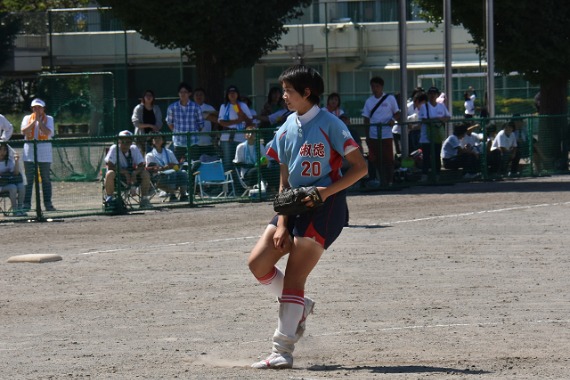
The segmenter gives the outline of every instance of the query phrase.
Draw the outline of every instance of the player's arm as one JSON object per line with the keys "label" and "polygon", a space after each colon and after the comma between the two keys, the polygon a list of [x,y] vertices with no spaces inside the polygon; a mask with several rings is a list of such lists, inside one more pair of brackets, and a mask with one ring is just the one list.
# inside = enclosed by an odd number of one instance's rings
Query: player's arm
{"label": "player's arm", "polygon": [[330,196],[351,186],[367,174],[368,169],[365,161],[359,149],[355,149],[344,156],[350,165],[349,169],[342,178],[327,187],[318,187],[319,192],[323,201],[324,201]]}
{"label": "player's arm", "polygon": [[[273,240],[275,248],[281,252],[288,252],[291,244],[289,233],[287,229],[287,216],[283,215],[278,215],[277,228],[273,236]],[[290,187],[288,180],[289,175],[288,168],[287,164],[280,164],[280,191],[286,188]]]}

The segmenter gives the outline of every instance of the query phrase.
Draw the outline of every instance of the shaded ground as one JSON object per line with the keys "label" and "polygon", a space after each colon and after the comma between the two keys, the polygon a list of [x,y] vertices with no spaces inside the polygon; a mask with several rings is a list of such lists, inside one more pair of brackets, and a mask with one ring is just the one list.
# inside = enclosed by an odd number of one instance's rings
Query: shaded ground
{"label": "shaded ground", "polygon": [[[119,379],[133,378],[292,379],[362,379],[475,378],[537,379],[570,377],[570,306],[569,285],[570,176],[500,182],[418,187],[397,191],[350,196],[351,224],[325,255],[309,279],[307,293],[317,301],[315,312],[308,321],[306,336],[297,344],[294,369],[272,372],[251,370],[248,365],[270,351],[270,337],[276,325],[277,303],[254,282],[246,266],[247,255],[272,213],[270,204],[230,204],[199,208],[147,212],[128,216],[71,218],[59,223],[19,223],[2,225],[4,236],[0,260],[0,378],[12,379],[51,379],[68,378]],[[64,257],[61,262],[41,264],[6,264],[9,256],[27,253],[58,253]]]}

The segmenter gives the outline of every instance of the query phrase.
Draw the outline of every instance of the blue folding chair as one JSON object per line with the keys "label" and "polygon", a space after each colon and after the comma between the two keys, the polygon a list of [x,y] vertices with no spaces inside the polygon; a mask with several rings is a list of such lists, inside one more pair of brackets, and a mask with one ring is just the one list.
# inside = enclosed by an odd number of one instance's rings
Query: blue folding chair
{"label": "blue folding chair", "polygon": [[232,174],[232,170],[224,171],[222,160],[217,160],[209,162],[201,162],[194,175],[194,193],[202,199],[211,198],[226,198],[235,197],[235,191],[234,182]]}

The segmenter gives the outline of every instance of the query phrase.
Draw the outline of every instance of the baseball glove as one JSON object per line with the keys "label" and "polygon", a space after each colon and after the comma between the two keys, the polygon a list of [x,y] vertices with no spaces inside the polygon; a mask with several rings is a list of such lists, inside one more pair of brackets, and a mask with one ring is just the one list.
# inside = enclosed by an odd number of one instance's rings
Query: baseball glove
{"label": "baseball glove", "polygon": [[[285,215],[296,215],[301,214],[319,207],[323,205],[322,199],[316,187],[312,186],[308,187],[290,188],[284,190],[276,195],[273,202],[274,209],[278,214]],[[308,207],[304,201],[302,200],[307,197],[310,197],[314,206]]]}

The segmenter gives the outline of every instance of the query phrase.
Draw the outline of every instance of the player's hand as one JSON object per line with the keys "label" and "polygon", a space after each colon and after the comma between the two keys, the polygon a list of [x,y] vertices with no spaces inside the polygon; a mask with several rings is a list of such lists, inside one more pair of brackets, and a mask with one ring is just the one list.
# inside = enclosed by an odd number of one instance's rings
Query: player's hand
{"label": "player's hand", "polygon": [[275,248],[280,252],[285,253],[290,251],[291,243],[290,237],[286,227],[284,226],[278,226],[273,236],[273,240]]}
{"label": "player's hand", "polygon": [[[310,196],[308,196],[304,198],[303,197],[303,201],[307,207],[312,207],[316,206],[313,200]],[[320,204],[325,201],[327,196],[322,195],[325,193],[326,195],[326,187],[317,187],[320,197],[322,201]]]}

